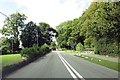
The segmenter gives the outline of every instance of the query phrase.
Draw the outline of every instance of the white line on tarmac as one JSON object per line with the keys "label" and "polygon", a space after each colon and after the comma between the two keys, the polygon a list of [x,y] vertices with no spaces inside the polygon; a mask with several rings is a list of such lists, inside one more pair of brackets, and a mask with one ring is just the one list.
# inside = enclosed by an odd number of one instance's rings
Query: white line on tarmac
{"label": "white line on tarmac", "polygon": [[67,69],[69,73],[70,73],[73,78],[77,78],[74,74],[66,64],[62,59],[60,55],[61,54],[58,54],[59,58],[60,58],[64,65]]}
{"label": "white line on tarmac", "polygon": [[[74,78],[73,76],[75,76],[75,74],[82,80],[85,80],[62,56],[60,53],[58,53],[59,56],[61,60],[64,63],[64,65],[66,65],[67,67],[66,68],[69,68],[70,67],[71,69],[68,70],[68,69],[67,70],[69,71],[70,70],[70,73],[71,75]],[[73,74],[71,74],[71,69],[72,69],[73,72],[72,72]],[[77,77],[75,77],[76,79]],[[68,66],[70,66],[68,67]],[[74,73],[76,73],[74,74]],[[73,73],[74,72],[74,73]],[[73,75],[74,74],[74,75]]]}

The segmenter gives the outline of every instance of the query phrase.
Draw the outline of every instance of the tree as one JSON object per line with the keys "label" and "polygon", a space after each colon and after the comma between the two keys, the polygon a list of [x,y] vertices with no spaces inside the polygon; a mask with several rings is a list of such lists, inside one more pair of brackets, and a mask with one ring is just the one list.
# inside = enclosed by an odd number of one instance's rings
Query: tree
{"label": "tree", "polygon": [[47,43],[49,45],[50,45],[51,39],[48,29],[50,28],[50,25],[46,23],[42,22],[40,24],[39,22],[39,27],[43,36],[43,38],[46,44]]}
{"label": "tree", "polygon": [[0,39],[0,50],[5,50],[7,52],[13,53],[15,51],[19,50],[19,46],[18,48],[19,44],[19,41],[17,41],[15,42],[13,38],[13,37],[8,38],[6,37],[7,38],[3,37],[1,38]]}
{"label": "tree", "polygon": [[[2,31],[1,31],[3,35],[8,36],[10,36],[14,37],[14,43],[17,43],[18,45],[14,47],[18,48],[19,48],[19,42],[18,44],[19,39],[19,35],[20,31],[24,26],[24,21],[26,20],[26,16],[23,14],[17,12],[17,13],[12,14],[8,17],[6,19],[4,22],[4,25]],[[12,35],[13,35],[14,36],[12,36]],[[14,48],[14,49],[15,49],[16,48]]]}
{"label": "tree", "polygon": [[[44,39],[43,41],[42,35],[40,29],[34,22],[30,21],[28,24],[27,23],[25,27],[23,31],[22,29],[22,33],[20,37],[20,38],[22,42],[22,45],[25,47],[32,47],[33,45],[34,44],[38,44],[39,47],[40,45],[44,44]],[[38,42],[39,43],[37,43],[37,42]]]}
{"label": "tree", "polygon": [[48,25],[50,24],[44,23],[40,23],[38,27],[34,22],[30,21],[30,22],[26,24],[24,30],[22,30],[22,33],[20,37],[22,42],[22,45],[25,47],[31,47],[34,45],[32,44],[37,44],[39,46],[44,45],[42,44],[46,43],[50,45],[52,41],[53,40],[51,40],[53,36],[57,36],[52,33],[56,33],[56,30],[55,30]]}
{"label": "tree", "polygon": [[70,21],[68,22],[64,22],[58,25],[57,27],[57,31],[59,35],[58,34],[57,40],[58,44],[61,48],[65,48],[70,49],[71,48],[69,44],[68,42],[67,44],[68,37],[70,36],[71,30],[69,26],[71,24],[67,24],[71,22]]}
{"label": "tree", "polygon": [[93,48],[94,46],[94,52],[97,53],[104,53],[109,54],[114,53],[118,54],[120,51],[120,32],[120,6],[120,2],[101,2],[102,3],[96,2],[92,2],[90,6],[82,15],[82,16],[73,20],[70,20],[62,23],[57,26],[57,30],[59,35],[58,36],[57,40],[60,47],[70,49],[70,44],[73,43],[75,44],[75,46],[79,43],[80,43],[87,48]]}
{"label": "tree", "polygon": [[58,43],[59,46],[63,48],[71,49],[75,49],[75,47],[78,43],[82,43],[83,47],[84,45],[84,41],[85,37],[82,35],[80,35],[80,30],[81,26],[79,25],[80,21],[79,23],[79,18],[76,18],[76,19],[64,22],[58,25],[57,28],[58,34],[59,34],[57,39]]}
{"label": "tree", "polygon": [[49,29],[48,27],[49,34],[54,37],[58,37],[58,32],[54,29],[51,27]]}
{"label": "tree", "polygon": [[24,21],[26,20],[26,16],[23,14],[17,13],[13,13],[15,14],[11,14],[9,18],[8,16],[4,22],[4,25],[2,30],[2,34],[10,36],[10,35],[14,35],[14,37],[18,38],[19,33],[19,29],[22,29],[24,26]]}
{"label": "tree", "polygon": [[8,38],[2,37],[0,39],[0,50],[5,50],[7,53],[7,51],[11,51],[11,47],[10,40]]}
{"label": "tree", "polygon": [[50,25],[44,22],[40,22],[39,25],[39,27],[43,36],[43,38],[46,44],[50,45],[52,41],[52,37],[57,37],[58,35],[57,31],[51,27],[50,26]]}
{"label": "tree", "polygon": [[9,39],[11,47],[11,51],[13,51],[12,53],[14,53],[14,51],[18,51],[19,51],[19,45],[20,43],[18,39],[16,40],[15,41],[14,37],[10,37]]}
{"label": "tree", "polygon": [[55,42],[51,42],[51,46],[50,44],[51,49],[55,49],[57,47]]}
{"label": "tree", "polygon": [[[119,41],[115,40],[119,38],[118,35],[120,34],[119,31],[120,31],[119,26],[119,20],[120,22],[119,16],[120,18],[119,11],[119,6],[120,6],[119,2],[117,3],[118,2],[110,3],[109,2],[107,3],[102,2],[100,3],[95,2],[90,5],[90,6],[82,16],[82,18],[84,18],[85,19],[83,25],[82,23],[81,34],[82,34],[86,35],[85,36],[87,40],[87,38],[92,38],[92,42],[94,42],[91,44],[94,44],[94,49],[96,53],[98,53],[106,50],[106,52],[110,54],[111,53],[118,53],[119,49],[119,45],[116,45],[119,44]],[[114,46],[112,49],[112,45],[117,46],[116,49],[118,46],[118,51],[115,51],[115,50]],[[103,48],[102,46],[107,46]],[[115,45],[116,42],[117,44]],[[105,44],[107,45],[104,45]]]}

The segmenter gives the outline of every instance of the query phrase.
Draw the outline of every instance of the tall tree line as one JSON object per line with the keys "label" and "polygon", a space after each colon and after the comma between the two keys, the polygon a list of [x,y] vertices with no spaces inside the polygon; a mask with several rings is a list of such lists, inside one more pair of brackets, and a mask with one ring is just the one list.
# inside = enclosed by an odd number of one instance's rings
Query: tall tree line
{"label": "tall tree line", "polygon": [[[31,21],[27,23],[25,23],[25,20],[28,18],[24,15],[26,14],[18,13],[19,12],[12,14],[8,17],[5,19],[3,28],[0,31],[5,37],[3,37],[0,39],[0,43],[3,45],[0,45],[0,49],[2,50],[6,50],[10,52],[15,51],[21,50],[20,49],[19,47],[20,43],[21,40],[22,44],[22,45],[25,49],[25,47],[29,47],[28,48],[33,46],[33,44],[37,44],[37,46],[41,46],[45,43],[49,45],[50,45],[52,41],[52,37],[57,35],[57,34],[56,30],[51,27],[50,26],[50,25],[44,22],[40,22],[39,25],[35,25],[37,24],[35,23],[32,21]],[[54,34],[56,35],[53,35]]]}
{"label": "tall tree line", "polygon": [[[59,34],[58,38],[57,39],[59,46],[63,48],[72,49],[76,49],[77,44],[81,43],[84,47],[86,49],[92,48],[94,51],[94,52],[99,54],[102,53],[106,53],[108,54],[113,53],[117,54],[120,53],[120,19],[120,2],[92,2],[90,6],[82,15],[82,16],[73,20],[70,20],[62,23],[57,26],[57,30]],[[73,48],[70,47],[74,46]],[[72,43],[72,46],[71,45]]]}

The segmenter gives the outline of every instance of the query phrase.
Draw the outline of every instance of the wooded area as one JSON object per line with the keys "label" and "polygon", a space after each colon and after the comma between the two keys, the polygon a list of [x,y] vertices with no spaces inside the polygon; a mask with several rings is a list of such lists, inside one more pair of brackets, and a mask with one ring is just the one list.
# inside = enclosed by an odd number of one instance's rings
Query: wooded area
{"label": "wooded area", "polygon": [[[52,39],[52,37],[57,35],[57,34],[56,30],[51,27],[50,26],[50,25],[44,22],[40,22],[39,25],[38,25],[32,21],[31,21],[27,23],[24,22],[27,20],[27,16],[25,16],[25,14],[20,13],[16,12],[18,13],[14,13],[10,15],[10,16],[5,19],[3,28],[0,30],[3,36],[4,34],[4,37],[0,38],[0,50],[2,50],[2,54],[13,53],[17,53],[15,52],[19,53],[19,51],[25,48],[35,47],[33,45],[37,44],[36,45],[36,47],[40,47],[45,44],[50,45],[51,45]],[[20,40],[22,44],[20,47]],[[44,47],[49,47],[45,45]]]}
{"label": "wooded area", "polygon": [[120,53],[120,2],[92,2],[90,6],[80,17],[73,20],[66,21],[62,23],[57,26],[57,30],[59,35],[57,39],[57,41],[59,45],[59,47],[67,49],[78,50],[94,50],[95,53],[100,54],[116,54]]}

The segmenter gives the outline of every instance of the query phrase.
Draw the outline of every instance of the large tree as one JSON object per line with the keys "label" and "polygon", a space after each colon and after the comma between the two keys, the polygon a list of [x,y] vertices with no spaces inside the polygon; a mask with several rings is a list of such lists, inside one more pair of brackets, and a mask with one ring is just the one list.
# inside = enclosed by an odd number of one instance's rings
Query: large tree
{"label": "large tree", "polygon": [[[12,42],[13,45],[16,45],[14,48],[14,50],[17,50],[19,48],[19,34],[21,29],[23,29],[24,26],[24,22],[26,20],[27,17],[24,14],[18,13],[19,12],[12,14],[8,17],[5,19],[5,21],[4,21],[4,25],[1,31],[2,34],[6,36],[13,37],[13,42]],[[17,45],[16,44],[17,44]]]}
{"label": "large tree", "polygon": [[[120,19],[120,10],[119,6],[120,6],[119,2],[115,2],[111,3],[110,2],[106,3],[103,2],[99,3],[95,2],[90,5],[90,6],[82,16],[85,20],[83,24],[82,23],[81,27],[82,25],[81,34],[85,35],[87,40],[92,40],[91,43],[92,44],[94,45],[94,49],[96,53],[99,53],[101,51],[107,51],[109,53],[118,53],[119,47],[119,41],[120,29],[119,25]],[[89,38],[91,39],[88,39]]]}
{"label": "large tree", "polygon": [[34,22],[30,21],[30,22],[26,24],[24,30],[22,30],[22,33],[20,37],[22,42],[23,47],[32,47],[33,45],[34,44],[38,44],[38,46],[42,45],[44,42],[43,37],[42,39],[43,34],[42,36],[40,29]]}
{"label": "large tree", "polygon": [[49,45],[50,45],[52,41],[52,37],[57,37],[58,34],[56,30],[51,27],[50,26],[50,25],[44,22],[40,22],[39,25],[40,30],[43,36],[43,38],[46,44],[47,43]]}
{"label": "large tree", "polygon": [[64,22],[57,26],[57,28],[59,35],[57,39],[58,43],[60,47],[67,48],[69,49],[70,44],[73,43],[76,45],[76,44],[81,43],[87,48],[94,48],[94,51],[97,53],[117,53],[117,55],[120,51],[120,32],[120,2],[92,2],[90,6],[82,15],[82,16],[76,19]]}
{"label": "large tree", "polygon": [[80,35],[80,26],[78,25],[79,21],[79,18],[76,18],[76,19],[64,22],[58,25],[57,28],[58,34],[59,34],[57,39],[58,43],[59,46],[63,48],[71,49],[75,49],[75,47],[78,43],[82,43],[83,47],[84,46],[84,42],[83,42],[85,38],[84,36]]}
{"label": "large tree", "polygon": [[56,31],[57,30],[55,30],[48,25],[50,24],[44,23],[39,23],[39,26],[34,23],[35,22],[30,21],[27,25],[26,23],[24,30],[22,30],[22,33],[20,37],[22,42],[23,47],[31,47],[34,45],[32,44],[37,44],[39,46],[43,45],[45,43],[50,45],[52,41],[53,40],[51,40],[53,36],[57,36],[52,33],[56,33],[57,35]]}
{"label": "large tree", "polygon": [[8,36],[12,35],[17,38],[18,38],[19,34],[19,30],[23,28],[25,24],[24,23],[25,19],[26,21],[26,16],[24,14],[18,13],[13,13],[15,14],[11,14],[9,17],[8,16],[4,22],[4,25],[2,30],[2,34],[6,36]]}

